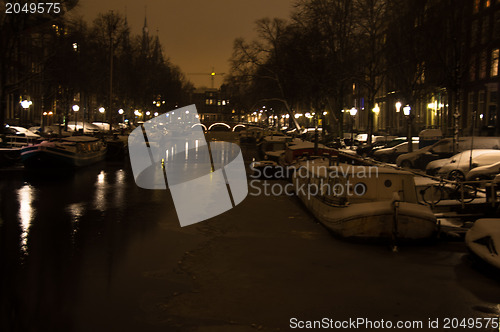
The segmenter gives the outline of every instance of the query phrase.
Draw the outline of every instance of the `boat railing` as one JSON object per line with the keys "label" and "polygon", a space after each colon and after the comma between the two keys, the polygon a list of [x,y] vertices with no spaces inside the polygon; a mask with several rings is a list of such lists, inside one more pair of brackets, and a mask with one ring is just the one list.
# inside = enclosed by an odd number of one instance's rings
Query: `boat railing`
{"label": "boat railing", "polygon": [[33,145],[38,143],[38,138],[35,138],[23,136],[9,135],[5,135],[4,138],[5,144],[9,146],[10,147],[18,148],[26,146]]}
{"label": "boat railing", "polygon": [[470,203],[477,198],[481,197],[486,198],[486,203],[494,207],[496,207],[500,201],[500,197],[499,193],[500,187],[500,183],[496,183],[491,180],[459,181],[454,181],[446,179],[440,179],[439,182],[430,185],[421,191],[422,197],[425,203],[429,204],[432,208],[446,197],[445,192],[447,190],[451,192],[455,198],[461,205],[462,209],[464,209],[467,203]]}

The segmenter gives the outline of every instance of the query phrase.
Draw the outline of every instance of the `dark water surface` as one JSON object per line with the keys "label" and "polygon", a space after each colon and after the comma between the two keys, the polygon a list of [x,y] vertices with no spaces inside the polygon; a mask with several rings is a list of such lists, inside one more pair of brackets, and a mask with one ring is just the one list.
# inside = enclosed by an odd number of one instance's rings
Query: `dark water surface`
{"label": "dark water surface", "polygon": [[1,208],[2,318],[2,331],[15,330],[51,331],[58,330],[71,330],[77,304],[85,297],[84,291],[99,293],[101,289],[88,289],[86,283],[93,279],[102,279],[99,288],[112,281],[114,266],[128,249],[134,238],[153,231],[159,220],[178,222],[170,196],[166,191],[154,191],[142,190],[135,185],[128,163],[102,163],[75,171],[37,172],[7,171],[1,174],[0,195]]}
{"label": "dark water surface", "polygon": [[208,221],[181,228],[169,192],[160,190],[142,190],[135,185],[128,162],[105,162],[73,172],[38,173],[0,170],[0,234],[1,292],[0,331],[216,331],[289,330],[289,318],[314,319],[334,316],[340,319],[367,317],[375,319],[417,319],[425,321],[433,317],[491,317],[499,315],[500,285],[496,274],[484,273],[468,263],[465,247],[462,242],[438,242],[427,246],[405,247],[395,255],[386,246],[355,244],[334,238],[310,216],[295,197],[249,197],[236,208]]}

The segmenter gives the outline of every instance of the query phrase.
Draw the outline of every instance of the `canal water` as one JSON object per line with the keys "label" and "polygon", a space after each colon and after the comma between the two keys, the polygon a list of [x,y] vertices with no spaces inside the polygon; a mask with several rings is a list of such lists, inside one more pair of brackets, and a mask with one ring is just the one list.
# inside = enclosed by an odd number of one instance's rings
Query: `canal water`
{"label": "canal water", "polygon": [[[481,318],[499,316],[500,286],[496,273],[478,268],[470,261],[462,241],[440,241],[422,246],[403,247],[399,253],[392,253],[386,245],[351,243],[334,238],[306,211],[295,197],[283,195],[276,197],[250,196],[236,208],[208,221],[181,228],[169,192],[162,190],[144,190],[135,185],[128,160],[121,162],[106,162],[69,172],[29,172],[19,169],[0,170],[0,203],[1,331],[216,331],[289,330],[291,317],[308,320],[334,316],[340,319],[363,317],[388,320],[409,319],[426,321],[434,317]],[[246,162],[254,156],[254,151],[244,149]]]}

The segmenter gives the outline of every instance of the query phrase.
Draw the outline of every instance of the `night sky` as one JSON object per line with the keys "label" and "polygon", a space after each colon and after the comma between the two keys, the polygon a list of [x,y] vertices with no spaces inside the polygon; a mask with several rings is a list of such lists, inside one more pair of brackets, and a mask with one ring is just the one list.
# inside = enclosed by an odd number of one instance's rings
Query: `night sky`
{"label": "night sky", "polygon": [[[228,73],[230,68],[228,61],[232,53],[232,46],[235,38],[240,37],[251,40],[256,34],[254,30],[256,20],[266,17],[288,18],[295,0],[159,0],[80,0],[79,8],[75,9],[73,15],[81,15],[90,23],[96,18],[98,13],[102,13],[113,10],[126,15],[133,34],[141,33],[146,11],[150,35],[156,35],[158,29],[165,56],[170,58],[172,63],[178,65],[183,73],[207,73],[207,76],[197,75],[187,75],[188,79],[198,87],[203,86],[210,87],[211,83],[209,74],[213,68],[220,73]],[[220,75],[215,81],[216,87],[223,81]]]}

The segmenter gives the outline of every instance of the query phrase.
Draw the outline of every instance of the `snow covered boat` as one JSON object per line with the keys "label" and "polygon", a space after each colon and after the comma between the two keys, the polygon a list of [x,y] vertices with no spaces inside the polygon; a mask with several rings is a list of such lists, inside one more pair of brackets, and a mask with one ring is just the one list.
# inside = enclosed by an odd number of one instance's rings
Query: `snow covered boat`
{"label": "snow covered boat", "polygon": [[269,136],[265,136],[257,145],[257,147],[259,158],[263,160],[267,160],[278,161],[280,155],[284,153],[286,148],[287,142],[291,141],[292,137],[281,135],[273,135]]}
{"label": "snow covered boat", "polygon": [[102,141],[94,137],[80,136],[73,136],[53,141],[44,141],[39,144],[26,147],[21,149],[21,159],[25,167],[76,167],[85,166],[103,160],[106,154],[106,147]]}
{"label": "snow covered boat", "polygon": [[304,157],[309,158],[313,156],[325,156],[338,157],[338,151],[334,149],[329,148],[322,144],[317,144],[317,149],[315,149],[315,142],[303,141],[302,142],[287,146],[284,156],[280,160],[281,165],[291,165],[295,163],[299,158]]}
{"label": "snow covered boat", "polygon": [[496,218],[490,219],[478,219],[466,234],[465,241],[468,248],[471,252],[489,264],[499,269],[500,269],[500,219]]}
{"label": "snow covered boat", "polygon": [[317,219],[326,227],[339,236],[347,238],[382,238],[412,240],[425,239],[430,237],[436,232],[436,219],[430,208],[419,203],[412,174],[408,172],[373,166],[356,166],[345,164],[338,166],[327,166],[323,163],[307,162],[296,170],[293,177],[293,184],[298,196]]}

